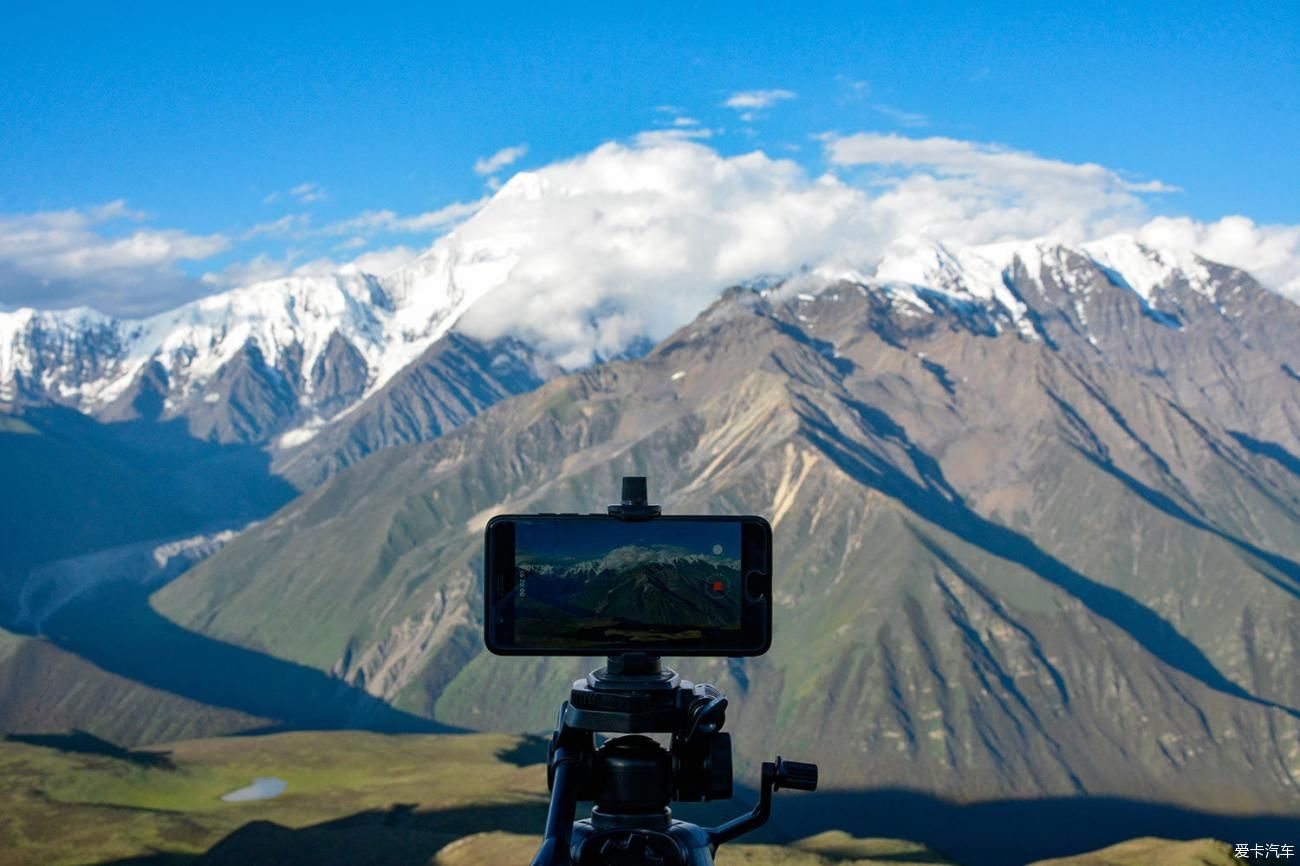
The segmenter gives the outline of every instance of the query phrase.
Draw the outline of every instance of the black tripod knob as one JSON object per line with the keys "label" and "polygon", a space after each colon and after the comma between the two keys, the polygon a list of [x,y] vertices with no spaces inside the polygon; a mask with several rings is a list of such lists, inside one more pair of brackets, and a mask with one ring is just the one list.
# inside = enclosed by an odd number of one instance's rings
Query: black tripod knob
{"label": "black tripod knob", "polygon": [[818,780],[818,768],[816,764],[783,760],[779,755],[776,760],[776,770],[773,790],[784,788],[797,790],[816,791]]}
{"label": "black tripod knob", "polygon": [[620,838],[612,838],[605,841],[599,848],[599,863],[603,866],[667,866],[678,863],[677,851],[661,837],[654,837],[647,834],[633,831]]}

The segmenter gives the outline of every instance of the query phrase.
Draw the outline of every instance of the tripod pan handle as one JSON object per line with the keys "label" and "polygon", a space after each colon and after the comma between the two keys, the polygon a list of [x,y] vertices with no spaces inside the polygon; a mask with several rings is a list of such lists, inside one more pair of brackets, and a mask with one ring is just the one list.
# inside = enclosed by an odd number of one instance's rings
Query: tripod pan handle
{"label": "tripod pan handle", "polygon": [[818,769],[817,764],[784,760],[778,756],[776,760],[776,771],[773,789],[778,791],[782,788],[807,791],[815,791],[818,783]]}

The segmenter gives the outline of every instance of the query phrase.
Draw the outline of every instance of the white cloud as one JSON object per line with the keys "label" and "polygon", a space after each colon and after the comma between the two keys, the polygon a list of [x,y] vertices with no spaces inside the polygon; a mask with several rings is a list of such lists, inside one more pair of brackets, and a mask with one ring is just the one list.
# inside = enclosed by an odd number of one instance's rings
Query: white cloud
{"label": "white cloud", "polygon": [[118,219],[124,219],[138,222],[150,218],[148,213],[128,208],[124,199],[118,199],[101,205],[92,206],[81,211],[74,211],[57,212],[47,215],[56,217],[61,215],[75,223],[83,220],[89,224],[100,224]]}
{"label": "white cloud", "polygon": [[303,233],[306,229],[310,222],[310,214],[287,214],[275,220],[256,224],[243,232],[240,236],[240,240],[246,240],[261,236],[284,237]]}
{"label": "white cloud", "polygon": [[411,216],[398,218],[393,224],[395,231],[417,232],[439,230],[469,217],[478,211],[485,204],[486,198],[471,202],[456,202],[434,210]]}
{"label": "white cloud", "polygon": [[490,156],[477,159],[473,167],[476,174],[483,175],[490,175],[512,164],[525,155],[528,150],[527,144],[521,144],[502,148]]}
{"label": "white cloud", "polygon": [[904,110],[885,104],[874,104],[871,108],[903,127],[914,128],[929,126],[929,118],[923,114]]}
{"label": "white cloud", "polygon": [[[291,239],[309,245],[314,238],[344,238],[333,245],[334,253],[354,253],[365,248],[379,236],[393,234],[433,234],[444,231],[477,212],[487,199],[473,202],[456,202],[434,210],[411,215],[401,215],[391,210],[369,210],[343,220],[312,227],[309,214],[291,214],[269,222],[257,224],[240,235],[241,240],[270,237]],[[357,270],[380,275],[389,273],[419,254],[407,246],[399,245],[361,253],[354,259],[341,261],[329,256],[318,256],[304,262],[303,249],[288,248],[279,256],[261,252],[253,258],[233,262],[218,271],[205,273],[200,280],[212,292],[291,275],[320,275]]]}
{"label": "white cloud", "polygon": [[328,195],[325,189],[315,181],[305,181],[285,191],[273,191],[264,196],[261,200],[262,205],[269,205],[274,204],[287,197],[295,199],[302,204],[309,204],[326,200]]}
{"label": "white cloud", "polygon": [[699,121],[694,118],[687,116],[677,116],[672,121],[672,125],[675,127],[691,127],[699,125]]}
{"label": "white cloud", "polygon": [[795,163],[756,153],[727,158],[695,142],[660,139],[635,146],[607,144],[581,157],[515,176],[483,209],[446,240],[462,249],[490,251],[493,259],[514,261],[507,280],[466,316],[462,327],[485,337],[513,331],[534,340],[566,366],[578,366],[599,355],[623,351],[634,334],[660,338],[692,317],[724,286],[758,273],[777,271],[854,249],[857,239],[872,236],[866,195],[831,177],[812,179]]}
{"label": "white cloud", "polygon": [[328,239],[334,253],[288,249],[236,262],[196,280],[180,272],[177,262],[206,259],[230,246],[227,237],[154,228],[122,201],[77,210],[0,216],[0,303],[54,307],[85,303],[123,315],[154,312],[202,292],[291,274],[330,273],[352,269],[384,275],[413,259],[419,250],[401,245],[362,253],[377,236],[445,232],[432,253],[447,252],[465,285],[502,280],[464,319],[464,328],[483,337],[512,332],[534,341],[567,367],[621,352],[638,336],[660,339],[695,316],[725,286],[761,274],[782,274],[819,266],[869,273],[892,241],[909,234],[968,244],[1053,235],[1067,242],[1082,242],[1124,230],[1153,245],[1182,247],[1251,271],[1265,283],[1300,300],[1300,226],[1261,226],[1241,216],[1205,223],[1179,217],[1152,218],[1146,200],[1171,188],[1157,180],[1135,180],[1101,165],[1068,163],[994,145],[945,138],[871,134],[819,137],[832,170],[816,177],[795,162],[758,152],[726,157],[697,140],[707,129],[684,126],[661,129],[514,177],[490,198],[410,215],[377,209],[318,227],[304,214],[292,214],[248,229],[246,238]]}
{"label": "white cloud", "polygon": [[276,258],[264,253],[258,255],[250,260],[232,262],[219,271],[205,273],[201,278],[202,282],[216,291],[255,283],[282,277],[292,271],[294,260],[299,256],[295,250],[288,250],[282,258]]}
{"label": "white cloud", "polygon": [[148,218],[120,200],[88,208],[0,215],[0,300],[13,304],[53,308],[87,304],[109,312],[131,314],[169,304],[178,296],[190,297],[202,292],[201,284],[178,269],[177,262],[206,259],[227,249],[231,241],[221,234],[197,235],[178,230],[141,227],[123,231],[122,222],[138,223]]}
{"label": "white cloud", "polygon": [[421,251],[402,245],[394,247],[367,252],[359,256],[346,266],[362,272],[381,276],[385,276],[407,264],[418,256]]}
{"label": "white cloud", "polygon": [[1128,191],[1171,192],[1177,189],[1154,181],[1141,183],[1127,181],[1114,171],[1093,163],[1072,163],[1040,157],[1031,153],[995,145],[941,137],[913,138],[893,134],[860,133],[843,137],[832,134],[822,135],[828,157],[833,164],[847,166],[867,164],[896,165],[909,168],[932,167],[941,175],[994,177],[1018,183],[1023,180],[1060,179],[1091,184],[1105,183]]}
{"label": "white cloud", "polygon": [[870,83],[865,80],[857,80],[843,74],[839,74],[835,76],[835,80],[843,85],[847,91],[851,99],[856,100],[865,97],[870,91]]}
{"label": "white cloud", "polygon": [[[419,251],[406,246],[400,246],[365,252],[353,259],[340,261],[325,255],[301,262],[302,250],[290,249],[280,259],[263,253],[250,260],[231,263],[219,272],[203,274],[202,281],[214,290],[222,290],[290,276],[326,276],[334,274],[363,272],[380,276],[386,275],[406,264],[419,255]],[[339,249],[356,248],[346,243],[340,245]]]}
{"label": "white cloud", "polygon": [[455,202],[430,211],[411,215],[401,215],[392,210],[368,210],[351,217],[313,227],[311,215],[306,213],[288,214],[274,220],[255,224],[238,235],[240,240],[249,240],[261,237],[304,239],[350,235],[349,240],[338,243],[335,248],[355,249],[366,245],[375,235],[401,233],[417,234],[443,231],[475,213],[486,202],[486,198],[471,202]]}
{"label": "white cloud", "polygon": [[1158,181],[1136,183],[1101,165],[1068,163],[994,145],[941,137],[913,138],[892,134],[862,133],[848,136],[821,136],[830,164],[842,167],[865,167],[874,174],[866,181],[880,190],[872,205],[883,218],[888,216],[898,233],[921,233],[951,241],[978,243],[1050,234],[1075,243],[1106,233],[1132,229],[1149,217],[1144,194],[1174,191]]}
{"label": "white cloud", "polygon": [[1159,236],[1257,272],[1278,287],[1299,273],[1298,228],[1262,227],[1234,218],[1213,224],[1151,219],[1144,197],[1169,188],[1157,182],[1135,183],[1099,165],[1074,164],[983,144],[945,139],[871,135],[823,138],[831,162],[868,173],[859,185],[831,173],[815,177],[793,162],[756,152],[728,158],[701,144],[672,137],[642,135],[631,145],[607,144],[590,153],[515,176],[494,198],[442,242],[458,247],[461,259],[508,263],[508,277],[468,313],[461,326],[483,337],[513,332],[533,341],[571,368],[625,349],[634,334],[660,339],[695,316],[724,286],[764,273],[791,273],[808,266],[869,273],[891,243],[909,234],[971,244],[1054,235],[1065,242],[1084,242],[1121,230],[1154,240]]}
{"label": "white cloud", "polygon": [[777,102],[796,98],[796,93],[783,89],[771,89],[769,90],[759,90],[745,91],[734,93],[724,102],[724,106],[739,110],[760,109],[769,107]]}
{"label": "white cloud", "polygon": [[1245,216],[1230,216],[1211,223],[1197,222],[1185,217],[1158,217],[1145,224],[1136,234],[1138,240],[1153,246],[1172,246],[1194,250],[1204,258],[1248,270],[1258,279],[1293,300],[1300,302],[1300,225],[1258,225]]}
{"label": "white cloud", "polygon": [[309,235],[332,236],[350,235],[369,237],[379,233],[421,233],[442,230],[472,215],[482,207],[487,199],[471,202],[456,202],[434,210],[418,214],[403,216],[391,210],[377,210],[365,211],[355,216],[323,226],[308,233]]}
{"label": "white cloud", "polygon": [[[196,235],[178,230],[136,226],[123,233],[124,224],[143,222],[149,215],[131,209],[121,200],[91,207],[39,213],[0,215],[0,304],[52,308],[84,305],[122,316],[145,315],[167,309],[204,294],[293,274],[329,273],[352,268],[383,275],[417,255],[409,247],[399,246],[361,253],[355,259],[339,261],[323,256],[303,263],[304,250],[290,246],[277,254],[264,252],[192,278],[177,266],[182,261],[202,261],[232,248],[232,239],[222,235]],[[302,242],[324,237],[347,237],[336,245],[336,251],[357,253],[383,233],[439,233],[475,212],[483,202],[455,203],[423,213],[402,216],[392,211],[371,211],[334,223],[313,228],[309,214],[290,214],[253,226],[238,235],[240,241],[270,238]]]}
{"label": "white cloud", "polygon": [[290,189],[288,193],[302,203],[311,203],[324,200],[328,197],[326,191],[317,182],[304,182]]}
{"label": "white cloud", "polygon": [[643,131],[635,137],[636,144],[642,147],[650,147],[657,144],[675,141],[696,140],[703,140],[711,138],[714,134],[712,130],[704,128],[683,127],[679,128]]}

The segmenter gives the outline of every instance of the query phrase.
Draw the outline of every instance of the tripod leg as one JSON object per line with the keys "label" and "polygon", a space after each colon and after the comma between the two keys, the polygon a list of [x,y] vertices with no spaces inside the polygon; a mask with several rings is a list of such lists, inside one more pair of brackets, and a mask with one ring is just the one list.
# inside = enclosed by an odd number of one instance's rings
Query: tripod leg
{"label": "tripod leg", "polygon": [[532,866],[571,866],[570,851],[573,825],[576,809],[576,795],[573,774],[576,770],[579,757],[576,751],[567,746],[560,746],[555,752],[553,759],[554,767],[552,791],[542,846],[532,862]]}

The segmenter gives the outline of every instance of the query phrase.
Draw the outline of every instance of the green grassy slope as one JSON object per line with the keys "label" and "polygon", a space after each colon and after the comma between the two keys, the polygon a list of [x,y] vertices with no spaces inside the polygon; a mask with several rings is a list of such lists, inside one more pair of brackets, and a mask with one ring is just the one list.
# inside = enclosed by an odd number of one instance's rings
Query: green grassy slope
{"label": "green grassy slope", "polygon": [[1070,857],[1040,861],[1031,866],[1237,866],[1241,862],[1233,857],[1231,845],[1210,839],[1203,839],[1183,842],[1156,838],[1143,838],[1128,841],[1086,854]]}
{"label": "green grassy slope", "polygon": [[[535,742],[505,735],[385,735],[331,732],[201,740],[112,755],[67,750],[95,748],[91,739],[70,740],[64,750],[19,742],[0,742],[0,865],[7,866],[120,863],[280,863],[481,866],[528,862],[536,849],[545,811],[545,775],[542,766],[528,763],[544,756]],[[858,840],[841,833],[829,833],[789,845],[728,845],[718,857],[719,866],[814,866],[875,862],[946,863],[917,844],[892,840]],[[226,804],[219,797],[266,775],[286,780],[288,789],[274,800]]]}
{"label": "green grassy slope", "polygon": [[[190,741],[120,757],[73,753],[18,742],[0,742],[0,865],[44,866],[95,863],[162,852],[190,856],[203,852],[247,823],[260,821],[295,830],[350,817],[363,826],[367,814],[383,817],[411,812],[430,816],[401,834],[406,848],[424,848],[427,857],[460,835],[503,827],[521,832],[541,825],[544,814],[544,774],[537,768],[526,769],[496,757],[517,745],[519,739],[507,736],[386,736],[357,733],[297,733],[272,736]],[[273,800],[245,803],[222,803],[220,796],[267,775],[286,780],[286,793]]]}
{"label": "green grassy slope", "polygon": [[[329,866],[498,866],[528,863],[537,846],[546,808],[544,749],[539,741],[507,735],[381,735],[352,731],[207,739],[127,751],[87,736],[54,737],[59,746],[0,740],[0,866],[216,866],[258,864]],[[731,844],[718,851],[718,866],[864,866],[868,864],[945,864],[950,862],[919,844],[895,839],[861,839],[833,830],[787,844]],[[1231,866],[1230,850],[1224,843],[1206,839],[1188,842],[1144,838],[1034,866]],[[225,803],[220,796],[267,775],[285,780],[288,788],[278,798],[257,802]]]}

